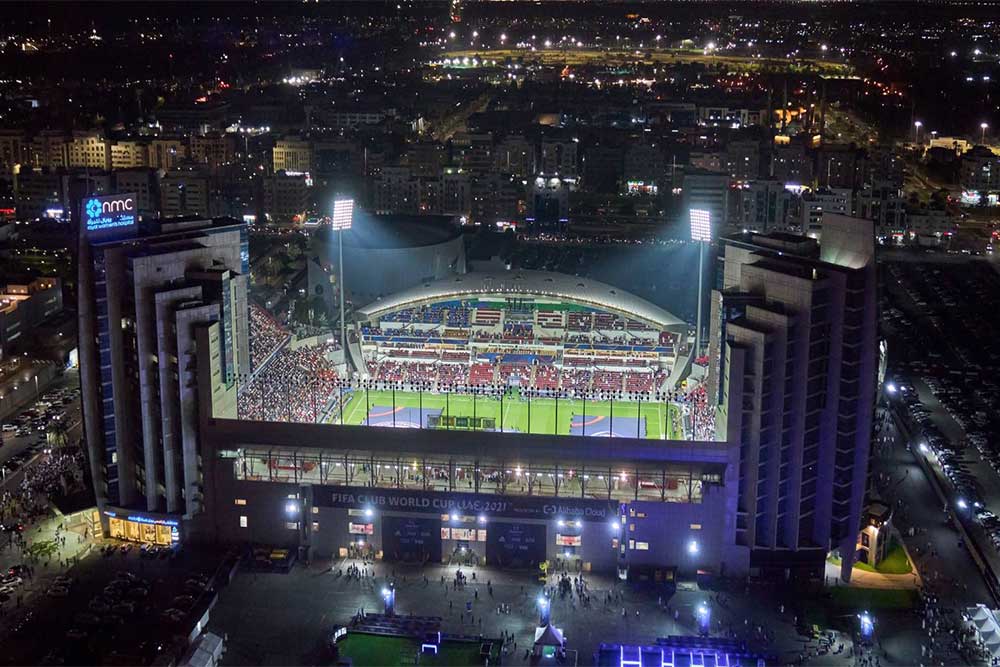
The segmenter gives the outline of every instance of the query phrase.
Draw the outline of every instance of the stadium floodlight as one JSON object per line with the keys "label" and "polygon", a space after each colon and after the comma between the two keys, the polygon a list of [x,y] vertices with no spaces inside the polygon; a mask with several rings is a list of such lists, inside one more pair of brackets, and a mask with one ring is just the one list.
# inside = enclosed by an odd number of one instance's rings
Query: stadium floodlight
{"label": "stadium floodlight", "polygon": [[351,229],[353,220],[353,211],[354,203],[353,199],[343,198],[334,200],[334,206],[332,220],[332,228],[339,231]]}
{"label": "stadium floodlight", "polygon": [[689,212],[691,239],[698,244],[699,260],[698,266],[697,319],[697,326],[695,340],[695,356],[700,355],[702,346],[702,316],[704,297],[703,291],[704,257],[704,246],[712,241],[711,224],[711,211],[691,208]]}
{"label": "stadium floodlight", "polygon": [[343,232],[352,228],[354,202],[353,198],[338,198],[334,201],[332,221],[332,228],[338,232],[339,272],[341,335],[341,343],[343,354],[347,355],[346,346],[345,292],[344,285],[343,248]]}
{"label": "stadium floodlight", "polygon": [[689,212],[691,239],[697,242],[711,242],[711,211],[700,209],[690,209]]}

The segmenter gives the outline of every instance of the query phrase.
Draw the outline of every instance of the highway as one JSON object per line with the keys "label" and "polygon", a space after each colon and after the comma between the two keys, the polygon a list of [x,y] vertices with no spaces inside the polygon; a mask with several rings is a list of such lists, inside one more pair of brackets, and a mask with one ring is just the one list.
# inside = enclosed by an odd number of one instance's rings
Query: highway
{"label": "highway", "polygon": [[461,49],[449,50],[435,57],[435,64],[444,59],[486,59],[501,62],[508,59],[553,66],[566,65],[572,66],[595,65],[609,66],[639,64],[651,66],[661,65],[701,64],[711,67],[724,65],[735,70],[754,70],[812,72],[833,78],[854,76],[854,69],[850,64],[829,60],[802,58],[758,57],[747,55],[722,55],[695,50],[679,49],[650,49],[546,48],[538,49],[505,47],[494,49]]}

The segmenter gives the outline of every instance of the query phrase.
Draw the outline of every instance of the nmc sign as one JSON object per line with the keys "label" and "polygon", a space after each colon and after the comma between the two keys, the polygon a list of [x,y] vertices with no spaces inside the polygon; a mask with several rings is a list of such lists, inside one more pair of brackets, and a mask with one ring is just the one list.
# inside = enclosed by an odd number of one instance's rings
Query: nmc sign
{"label": "nmc sign", "polygon": [[84,230],[88,233],[134,226],[137,221],[137,208],[136,195],[132,193],[101,196],[89,196],[84,198],[81,207],[81,218]]}

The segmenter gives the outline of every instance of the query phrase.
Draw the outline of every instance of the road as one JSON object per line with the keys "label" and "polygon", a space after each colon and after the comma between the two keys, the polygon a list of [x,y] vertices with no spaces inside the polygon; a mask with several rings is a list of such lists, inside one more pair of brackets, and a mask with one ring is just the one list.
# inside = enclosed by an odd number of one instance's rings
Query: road
{"label": "road", "polygon": [[725,65],[734,68],[774,70],[781,67],[793,71],[811,71],[833,77],[853,77],[854,71],[851,65],[837,61],[806,58],[757,57],[748,55],[723,55],[690,49],[578,48],[506,48],[456,49],[447,51],[435,57],[435,61],[447,58],[475,58],[502,61],[508,59],[552,65],[608,65],[641,63],[645,65],[678,65],[696,63],[708,66]]}
{"label": "road", "polygon": [[[6,474],[6,468],[2,467],[5,462],[23,452],[38,442],[46,434],[36,432],[24,437],[13,437],[13,433],[5,433],[0,436],[0,475]],[[67,436],[69,442],[74,442],[82,438],[82,422],[79,397],[76,397],[72,403],[65,406],[65,418],[68,428]],[[79,386],[78,371],[74,369],[70,369],[54,380],[45,391],[49,391],[62,388]],[[31,408],[34,404],[28,404],[23,407],[19,414]]]}

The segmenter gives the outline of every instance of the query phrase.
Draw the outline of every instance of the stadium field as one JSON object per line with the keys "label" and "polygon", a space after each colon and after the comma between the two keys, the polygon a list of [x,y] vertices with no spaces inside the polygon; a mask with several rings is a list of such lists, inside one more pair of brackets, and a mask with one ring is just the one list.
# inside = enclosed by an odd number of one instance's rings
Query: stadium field
{"label": "stadium field", "polygon": [[[683,439],[681,408],[677,404],[598,401],[577,399],[534,398],[529,401],[514,394],[503,399],[458,394],[373,390],[358,390],[345,395],[343,423],[353,425],[390,426],[415,428],[437,420],[448,422],[450,416],[462,423],[462,418],[491,419],[495,425],[492,430],[538,434],[584,435],[598,437],[644,437],[650,439]],[[332,423],[341,423],[340,415],[335,412],[327,419]],[[467,427],[452,426],[458,430],[471,430]]]}

